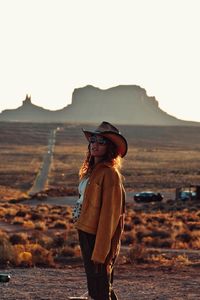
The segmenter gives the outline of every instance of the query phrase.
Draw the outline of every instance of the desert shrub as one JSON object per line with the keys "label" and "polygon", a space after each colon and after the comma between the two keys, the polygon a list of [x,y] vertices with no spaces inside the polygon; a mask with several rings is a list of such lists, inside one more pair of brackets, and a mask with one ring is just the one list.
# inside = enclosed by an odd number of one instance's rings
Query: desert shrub
{"label": "desert shrub", "polygon": [[23,225],[24,223],[24,219],[21,217],[14,217],[13,221],[12,219],[12,224],[15,225]]}
{"label": "desert shrub", "polygon": [[13,245],[14,258],[13,263],[15,266],[19,266],[21,262],[20,257],[21,253],[25,252],[25,245],[20,244],[17,244]]}
{"label": "desert shrub", "polygon": [[125,223],[124,226],[124,231],[131,231],[133,229],[133,225],[128,223]]}
{"label": "desert shrub", "polygon": [[12,245],[21,244],[23,245],[27,243],[27,234],[21,233],[14,233],[16,234],[12,234],[9,238],[9,240]]}
{"label": "desert shrub", "polygon": [[4,217],[6,212],[6,209],[4,207],[0,207],[0,218]]}
{"label": "desert shrub", "polygon": [[165,266],[170,266],[170,267],[174,266],[176,267],[184,265],[188,265],[191,263],[187,255],[183,254],[183,255],[159,253],[161,251],[151,250],[145,247],[143,244],[139,245],[140,244],[136,244],[132,247],[131,247],[128,253],[127,260],[126,262],[135,263],[133,264],[150,263],[157,264]]}
{"label": "desert shrub", "polygon": [[146,221],[151,223],[155,221],[156,222],[160,224],[164,224],[166,220],[164,217],[156,216],[151,216],[153,217],[148,217]]}
{"label": "desert shrub", "polygon": [[147,247],[154,247],[152,246],[153,244],[153,238],[149,236],[145,237],[144,237],[142,241],[143,245],[145,245]]}
{"label": "desert shrub", "polygon": [[176,240],[180,241],[184,243],[189,243],[192,239],[192,237],[190,233],[184,232],[180,234],[179,233],[176,237]]}
{"label": "desert shrub", "polygon": [[74,228],[74,224],[67,224],[71,226],[72,227],[69,227],[67,231],[65,233],[65,239],[67,239],[69,245],[77,245],[78,241],[78,233],[76,229]]}
{"label": "desert shrub", "polygon": [[23,219],[26,215],[27,214],[26,211],[20,210],[16,213],[16,217],[23,217]]}
{"label": "desert shrub", "polygon": [[6,206],[3,207],[6,208],[6,212],[4,216],[4,217],[6,220],[10,220],[10,219],[14,218],[15,214],[16,216],[17,211],[18,211],[16,207]]}
{"label": "desert shrub", "polygon": [[185,265],[189,265],[191,263],[187,255],[185,254],[181,255],[178,255],[175,260],[175,263],[178,264]]}
{"label": "desert shrub", "polygon": [[51,227],[52,228],[62,229],[66,229],[67,228],[67,224],[66,221],[62,220],[55,220],[57,221],[53,223]]}
{"label": "desert shrub", "polygon": [[30,220],[26,220],[28,221],[24,221],[23,226],[30,229],[34,229],[35,227],[34,223]]}
{"label": "desert shrub", "polygon": [[46,228],[46,226],[44,222],[36,222],[35,225],[35,229],[38,230],[44,231]]}
{"label": "desert shrub", "polygon": [[158,263],[159,265],[170,266],[174,266],[176,267],[185,265],[189,265],[191,263],[187,255],[185,254],[171,257],[167,257],[166,254],[159,254],[157,255],[153,255],[149,258],[149,262]]}
{"label": "desert shrub", "polygon": [[54,266],[54,260],[51,251],[48,250],[41,246],[42,245],[36,244],[30,244],[28,248],[27,249],[32,255],[32,262],[34,266],[47,267],[47,266],[50,267]]}
{"label": "desert shrub", "polygon": [[74,247],[75,255],[75,256],[80,257],[81,255],[81,249],[79,244]]}
{"label": "desert shrub", "polygon": [[9,262],[13,260],[13,249],[11,243],[9,241],[8,237],[5,233],[1,233],[0,236],[0,265],[7,265]]}
{"label": "desert shrub", "polygon": [[34,221],[40,221],[44,219],[43,215],[39,213],[33,212],[31,212],[30,217],[31,220]]}
{"label": "desert shrub", "polygon": [[62,212],[63,217],[66,217],[71,218],[72,213],[72,209],[69,205],[68,207],[66,207],[65,211]]}
{"label": "desert shrub", "polygon": [[45,205],[43,204],[37,206],[37,211],[39,214],[43,214],[43,217],[46,213],[47,215],[49,211],[49,207],[46,203]]}
{"label": "desert shrub", "polygon": [[147,232],[141,231],[137,231],[136,236],[138,244],[139,243],[141,243],[144,237],[149,236],[149,233]]}
{"label": "desert shrub", "polygon": [[159,237],[161,239],[165,239],[170,237],[171,236],[169,232],[159,230],[155,230],[149,233],[149,236],[154,237]]}
{"label": "desert shrub", "polygon": [[71,257],[75,256],[75,249],[69,246],[65,246],[61,251],[60,254],[63,256],[67,257]]}
{"label": "desert shrub", "polygon": [[48,223],[52,223],[56,221],[58,218],[59,220],[59,215],[50,215],[48,218]]}
{"label": "desert shrub", "polygon": [[4,216],[4,219],[9,221],[10,220],[14,217],[13,216],[11,213],[7,212]]}
{"label": "desert shrub", "polygon": [[183,215],[176,215],[176,220],[181,221],[184,223],[185,223],[186,219],[187,218]]}
{"label": "desert shrub", "polygon": [[132,236],[130,235],[126,235],[126,237],[123,241],[123,245],[128,245],[132,244],[134,240]]}
{"label": "desert shrub", "polygon": [[133,244],[133,243],[135,240],[135,234],[134,236],[133,232],[129,231],[128,232],[124,232],[122,236],[122,245],[129,245]]}
{"label": "desert shrub", "polygon": [[188,229],[191,231],[199,231],[200,229],[200,224],[198,223],[191,223],[193,224],[188,224]]}
{"label": "desert shrub", "polygon": [[38,239],[38,244],[39,244],[46,249],[49,250],[51,249],[53,241],[53,238],[46,235],[43,235],[42,237]]}
{"label": "desert shrub", "polygon": [[157,238],[150,238],[150,236],[148,240],[148,238],[144,238],[143,241],[143,242],[145,245],[146,246],[154,248],[171,248],[172,244],[173,246],[173,241],[169,239],[165,240]]}
{"label": "desert shrub", "polygon": [[33,264],[33,258],[31,253],[27,251],[23,251],[25,252],[21,252],[19,255],[18,260],[18,265],[22,267],[31,267]]}
{"label": "desert shrub", "polygon": [[[17,266],[29,267],[34,266],[50,267],[54,266],[53,252],[50,250],[50,246],[52,240],[47,237],[46,236],[47,241],[44,237],[43,240],[43,245],[40,244],[42,244],[42,240],[40,238],[40,243],[35,242],[34,244],[30,243],[22,244],[15,244],[13,247],[14,258],[11,259],[12,263]],[[47,246],[49,247],[48,249],[47,249],[46,245]]]}
{"label": "desert shrub", "polygon": [[64,246],[65,244],[65,237],[64,237],[60,235],[56,235],[53,239],[52,246],[54,248],[59,248]]}
{"label": "desert shrub", "polygon": [[129,209],[125,216],[125,223],[132,223],[132,219],[131,212]]}
{"label": "desert shrub", "polygon": [[179,249],[188,249],[189,247],[188,243],[183,242],[181,241],[175,240],[174,242],[173,240],[172,248]]}
{"label": "desert shrub", "polygon": [[58,220],[53,224],[52,228],[62,229],[66,229],[67,227],[66,221]]}
{"label": "desert shrub", "polygon": [[190,244],[193,250],[194,249],[200,249],[200,238],[196,237],[195,239],[194,237],[194,241],[193,239]]}
{"label": "desert shrub", "polygon": [[142,263],[146,262],[147,258],[148,255],[146,250],[144,246],[144,245],[135,244],[129,251],[129,258],[131,263]]}
{"label": "desert shrub", "polygon": [[187,218],[187,222],[196,222],[197,221],[195,217],[196,216],[188,216]]}
{"label": "desert shrub", "polygon": [[162,248],[172,248],[173,242],[171,239],[165,239],[167,240],[163,240],[159,241],[159,247]]}
{"label": "desert shrub", "polygon": [[134,225],[138,225],[143,223],[141,219],[142,218],[140,218],[136,216],[132,218],[132,222]]}

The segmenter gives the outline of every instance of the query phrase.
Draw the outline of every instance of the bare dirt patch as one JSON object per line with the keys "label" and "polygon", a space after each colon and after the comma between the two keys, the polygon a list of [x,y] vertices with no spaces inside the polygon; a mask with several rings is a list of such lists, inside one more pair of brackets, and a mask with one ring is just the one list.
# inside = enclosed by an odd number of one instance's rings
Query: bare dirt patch
{"label": "bare dirt patch", "polygon": [[[199,275],[200,267],[192,267],[170,268],[151,266],[120,265],[116,267],[114,287],[119,297],[119,300],[131,300],[135,299],[140,300],[168,300],[185,300],[183,299],[195,300],[199,299],[200,285],[200,279]],[[4,272],[9,272],[11,275],[11,279],[9,283],[0,284],[1,286],[1,299],[11,300],[54,299],[66,300],[68,296],[75,296],[83,294],[86,290],[86,281],[84,271],[81,265],[71,266],[70,265],[62,269],[42,269],[38,268],[28,269],[14,269],[4,270]]]}

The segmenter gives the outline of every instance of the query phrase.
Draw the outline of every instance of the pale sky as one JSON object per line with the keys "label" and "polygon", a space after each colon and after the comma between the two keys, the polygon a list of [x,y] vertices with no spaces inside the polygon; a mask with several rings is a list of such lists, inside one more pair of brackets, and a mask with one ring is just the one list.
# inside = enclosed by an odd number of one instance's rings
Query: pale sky
{"label": "pale sky", "polygon": [[0,110],[16,108],[21,105],[26,93],[31,94],[33,103],[42,107],[53,110],[60,109],[71,103],[73,89],[90,84],[100,88],[105,89],[121,84],[129,84],[138,85],[146,89],[148,96],[155,96],[159,103],[160,108],[172,115],[182,119],[200,121],[200,112],[199,108],[200,94],[200,0],[194,0],[37,0],[0,0]]}

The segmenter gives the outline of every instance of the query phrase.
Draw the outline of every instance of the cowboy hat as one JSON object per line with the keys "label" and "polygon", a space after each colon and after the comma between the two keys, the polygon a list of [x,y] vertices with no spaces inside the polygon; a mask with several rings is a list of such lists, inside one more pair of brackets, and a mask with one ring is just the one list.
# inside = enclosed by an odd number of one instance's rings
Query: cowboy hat
{"label": "cowboy hat", "polygon": [[128,147],[127,141],[126,140],[119,131],[118,129],[111,124],[107,122],[103,121],[94,131],[90,131],[83,129],[82,129],[88,141],[91,136],[94,135],[98,134],[108,139],[114,143],[117,147],[118,153],[121,157],[124,157],[126,155]]}

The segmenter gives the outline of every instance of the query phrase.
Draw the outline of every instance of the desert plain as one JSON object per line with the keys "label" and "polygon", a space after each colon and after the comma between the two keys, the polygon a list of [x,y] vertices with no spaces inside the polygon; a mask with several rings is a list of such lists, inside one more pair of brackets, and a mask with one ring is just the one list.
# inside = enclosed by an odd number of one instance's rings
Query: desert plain
{"label": "desert plain", "polygon": [[[77,197],[78,171],[87,151],[87,143],[82,132],[82,128],[92,129],[96,126],[91,124],[17,123],[1,122],[0,127],[0,271],[11,274],[11,280],[7,283],[1,283],[1,299],[65,299],[69,296],[84,293],[86,285],[76,231],[71,220],[72,206]],[[129,146],[128,153],[123,162],[122,169],[127,197],[125,229],[122,238],[122,248],[116,267],[115,286],[118,293],[119,299],[200,299],[199,277],[200,265],[200,203],[196,201],[182,201],[174,199],[176,188],[200,184],[200,134],[199,127],[165,126],[121,126],[120,130],[127,139]],[[56,130],[55,139],[51,155],[50,166],[43,190],[33,195],[29,194],[41,171],[45,156],[49,150],[49,138],[53,130]],[[162,202],[138,204],[133,201],[133,193],[149,190],[163,193],[164,198]]]}

